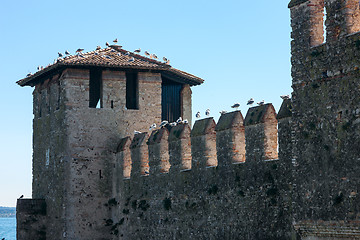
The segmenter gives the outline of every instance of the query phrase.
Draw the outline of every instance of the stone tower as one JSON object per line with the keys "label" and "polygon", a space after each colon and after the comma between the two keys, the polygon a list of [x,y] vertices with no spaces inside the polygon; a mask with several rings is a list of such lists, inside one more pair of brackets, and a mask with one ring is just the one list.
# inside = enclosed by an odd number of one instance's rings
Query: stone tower
{"label": "stone tower", "polygon": [[[148,131],[149,126],[154,123],[158,124],[163,120],[175,121],[180,116],[191,121],[191,93],[190,86],[201,84],[203,80],[190,74],[178,70],[165,63],[128,52],[115,45],[108,48],[58,59],[55,63],[17,82],[21,86],[33,86],[33,187],[32,199],[19,199],[18,204],[18,239],[109,239],[106,223],[110,213],[107,204],[111,191],[112,155],[116,150],[120,139],[137,131]],[[31,229],[24,227],[38,215],[38,222]]]}
{"label": "stone tower", "polygon": [[359,1],[351,0],[292,0],[289,5],[291,12],[292,40],[291,44],[293,89],[292,104],[292,139],[293,143],[292,156],[294,183],[293,187],[294,211],[293,216],[296,228],[302,237],[314,239],[333,239],[359,237],[360,199],[358,195],[360,190],[360,79],[360,20]]}

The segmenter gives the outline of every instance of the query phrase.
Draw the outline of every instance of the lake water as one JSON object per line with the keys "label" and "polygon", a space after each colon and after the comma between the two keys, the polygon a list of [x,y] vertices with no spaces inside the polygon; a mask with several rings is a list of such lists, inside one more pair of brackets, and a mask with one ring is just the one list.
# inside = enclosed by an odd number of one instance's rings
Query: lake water
{"label": "lake water", "polygon": [[0,218],[0,239],[6,238],[4,239],[6,240],[16,240],[16,218]]}

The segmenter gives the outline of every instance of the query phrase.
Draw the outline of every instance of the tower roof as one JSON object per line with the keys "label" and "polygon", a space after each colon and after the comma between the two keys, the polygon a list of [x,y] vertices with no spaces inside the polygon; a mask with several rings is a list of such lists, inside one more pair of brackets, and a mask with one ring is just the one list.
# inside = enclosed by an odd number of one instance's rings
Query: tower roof
{"label": "tower roof", "polygon": [[32,86],[35,82],[52,73],[67,67],[99,67],[121,69],[153,70],[161,72],[164,75],[169,78],[174,78],[178,81],[192,85],[200,85],[204,80],[191,74],[185,72],[172,67],[168,64],[121,49],[121,46],[113,45],[110,47],[81,54],[67,56],[63,58],[59,58],[53,63],[33,74],[30,74],[25,78],[16,82],[21,86],[25,86],[29,85]]}

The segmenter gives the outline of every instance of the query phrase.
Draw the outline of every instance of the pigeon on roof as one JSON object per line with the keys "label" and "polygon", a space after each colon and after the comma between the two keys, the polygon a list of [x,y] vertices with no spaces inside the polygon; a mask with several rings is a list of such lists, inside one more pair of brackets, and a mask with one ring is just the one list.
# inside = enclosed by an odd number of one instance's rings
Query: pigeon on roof
{"label": "pigeon on roof", "polygon": [[101,49],[101,46],[97,46],[96,49],[97,51]]}
{"label": "pigeon on roof", "polygon": [[231,108],[235,108],[237,110],[240,106],[240,104],[238,103],[236,103],[232,105]]}
{"label": "pigeon on roof", "polygon": [[65,53],[66,55],[70,55],[70,54],[66,49]]}
{"label": "pigeon on roof", "polygon": [[205,111],[205,115],[208,116],[210,115],[210,109],[208,109]]}
{"label": "pigeon on roof", "polygon": [[288,95],[281,95],[280,98],[284,99],[282,100],[290,99],[290,96]]}
{"label": "pigeon on roof", "polygon": [[266,104],[265,103],[265,101],[263,100],[257,103],[259,106]]}
{"label": "pigeon on roof", "polygon": [[195,116],[197,117],[195,118],[200,118],[201,114],[200,116],[200,112],[197,112]]}
{"label": "pigeon on roof", "polygon": [[60,52],[58,52],[58,54],[59,58],[63,57],[63,54]]}
{"label": "pigeon on roof", "polygon": [[252,105],[254,103],[254,99],[252,98],[250,98],[247,103],[247,105]]}
{"label": "pigeon on roof", "polygon": [[161,128],[167,125],[168,123],[168,121],[167,120],[163,120],[160,125],[159,127]]}
{"label": "pigeon on roof", "polygon": [[141,52],[141,48],[139,48],[135,50],[134,53],[140,53]]}

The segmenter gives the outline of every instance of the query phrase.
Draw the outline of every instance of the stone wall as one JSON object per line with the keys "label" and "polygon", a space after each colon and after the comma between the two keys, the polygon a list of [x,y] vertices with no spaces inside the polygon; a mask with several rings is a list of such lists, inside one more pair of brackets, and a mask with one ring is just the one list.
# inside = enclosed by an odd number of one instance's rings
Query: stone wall
{"label": "stone wall", "polygon": [[[292,128],[294,177],[293,191],[295,224],[303,237],[313,237],[318,240],[326,237],[337,238],[359,238],[359,234],[355,232],[343,235],[344,231],[350,230],[360,226],[360,201],[359,192],[360,180],[359,175],[360,137],[360,81],[360,44],[359,23],[359,2],[350,0],[329,0],[325,1],[299,1],[295,4],[290,5],[292,20],[292,62],[293,92],[292,103],[293,107]],[[325,4],[327,15],[325,23],[326,27],[326,42],[319,41],[315,44],[309,44],[308,40],[322,34],[322,26],[320,31],[314,30],[322,20],[312,14],[314,8],[318,8],[318,13]]]}
{"label": "stone wall", "polygon": [[[217,125],[211,117],[196,121],[190,133],[188,124],[179,124],[174,127],[164,128],[153,131],[150,137],[143,133],[135,135],[131,143],[129,137],[121,140],[115,159],[113,181],[116,186],[113,190],[113,195],[108,201],[112,214],[108,221],[112,223],[111,230],[114,239],[273,239],[290,239],[294,234],[292,230],[290,182],[291,176],[290,164],[291,160],[288,145],[290,115],[280,115],[279,122],[280,133],[279,140],[286,150],[281,153],[282,159],[267,159],[264,143],[267,137],[272,138],[272,134],[264,133],[270,129],[263,127],[267,124],[273,125],[277,114],[271,110],[274,108],[270,105],[257,107],[249,110],[245,122],[252,123],[244,126],[244,120],[240,111],[223,114]],[[122,175],[129,162],[133,162],[130,177]],[[148,173],[142,170],[140,162],[147,162]],[[165,162],[166,170],[170,166],[170,171],[162,171]],[[126,154],[129,146],[132,154]],[[288,104],[283,104],[285,108],[289,108]],[[258,119],[254,123],[249,119]],[[270,156],[278,156],[277,152]],[[278,151],[276,146],[273,151]]]}

